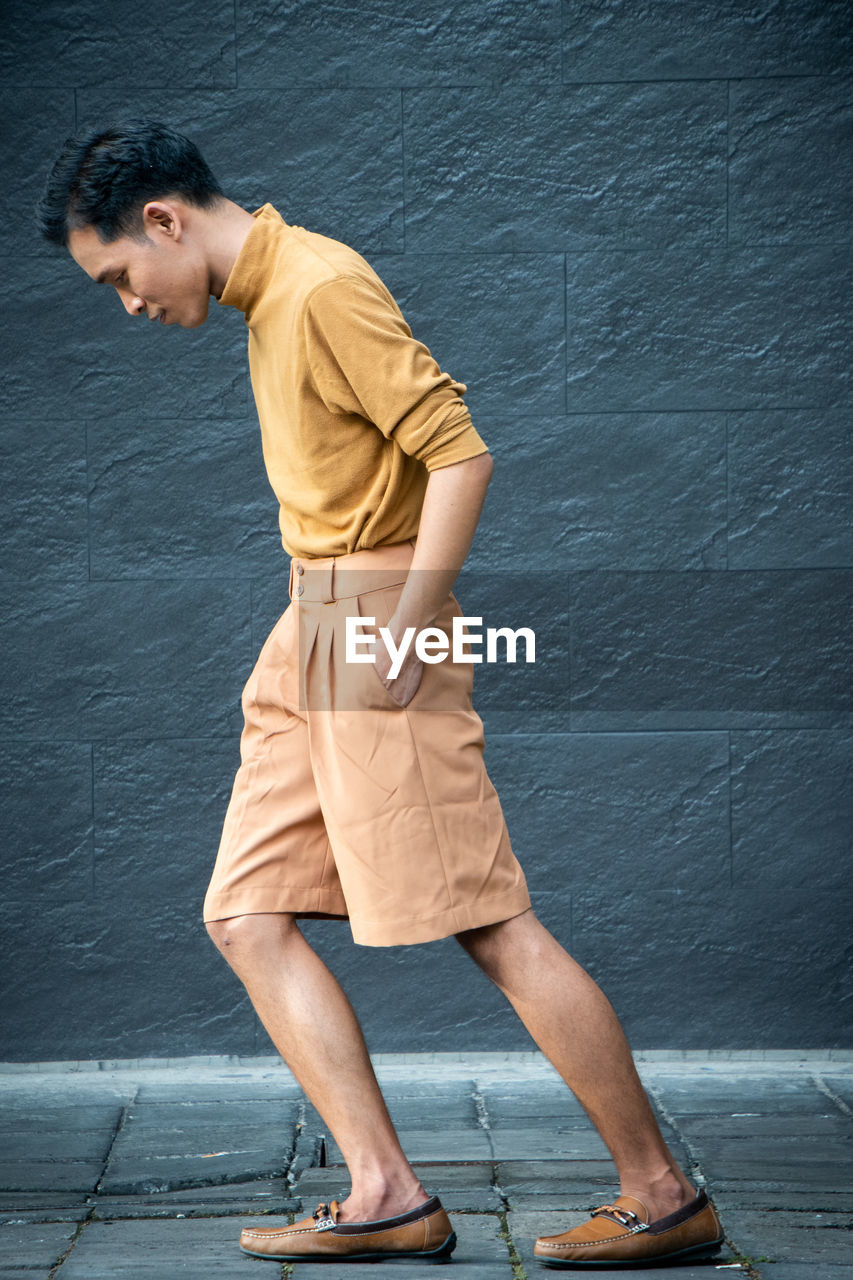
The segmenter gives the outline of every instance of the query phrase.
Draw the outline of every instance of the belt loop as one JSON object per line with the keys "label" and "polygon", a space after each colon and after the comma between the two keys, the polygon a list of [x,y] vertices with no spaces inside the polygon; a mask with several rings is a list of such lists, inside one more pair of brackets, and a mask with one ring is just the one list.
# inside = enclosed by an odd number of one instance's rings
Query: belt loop
{"label": "belt loop", "polygon": [[335,573],[337,558],[333,557],[331,563],[329,571],[329,583],[328,592],[330,597],[330,601],[335,601],[336,597],[335,582]]}
{"label": "belt loop", "polygon": [[306,580],[306,586],[311,599],[322,604],[334,602],[333,580],[334,566],[334,558],[324,558],[306,571],[306,579],[310,576],[311,580],[310,585]]}
{"label": "belt loop", "polygon": [[294,560],[292,556],[290,559],[288,589],[288,595],[291,600],[293,599],[293,588],[294,566]]}

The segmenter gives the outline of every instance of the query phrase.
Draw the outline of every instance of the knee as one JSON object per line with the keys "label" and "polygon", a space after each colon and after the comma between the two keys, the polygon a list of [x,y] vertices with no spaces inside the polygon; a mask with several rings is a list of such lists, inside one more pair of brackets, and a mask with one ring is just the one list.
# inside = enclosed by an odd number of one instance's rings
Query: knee
{"label": "knee", "polygon": [[206,922],[206,928],[210,938],[229,963],[233,964],[242,958],[265,953],[282,945],[287,939],[291,931],[296,929],[295,916],[285,913],[269,914],[248,914]]}
{"label": "knee", "polygon": [[501,941],[501,930],[500,925],[488,925],[461,932],[455,935],[456,940],[463,949],[485,972],[489,973],[494,959],[500,951]]}
{"label": "knee", "polygon": [[240,917],[205,922],[208,935],[218,949],[225,954],[228,947],[232,944],[234,935],[233,926],[239,926]]}
{"label": "knee", "polygon": [[508,955],[520,955],[530,950],[531,945],[535,943],[542,928],[532,910],[528,909],[519,915],[497,923],[461,932],[455,935],[457,941],[469,955],[488,976],[496,980],[499,973]]}

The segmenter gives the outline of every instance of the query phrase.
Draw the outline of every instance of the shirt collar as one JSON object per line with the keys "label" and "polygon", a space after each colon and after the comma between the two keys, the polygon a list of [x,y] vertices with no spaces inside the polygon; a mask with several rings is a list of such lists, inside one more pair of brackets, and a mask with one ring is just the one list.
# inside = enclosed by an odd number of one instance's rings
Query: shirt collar
{"label": "shirt collar", "polygon": [[248,320],[270,281],[279,234],[286,224],[280,215],[270,203],[266,203],[252,213],[256,223],[250,229],[233,265],[218,301],[220,305],[232,306],[243,312]]}

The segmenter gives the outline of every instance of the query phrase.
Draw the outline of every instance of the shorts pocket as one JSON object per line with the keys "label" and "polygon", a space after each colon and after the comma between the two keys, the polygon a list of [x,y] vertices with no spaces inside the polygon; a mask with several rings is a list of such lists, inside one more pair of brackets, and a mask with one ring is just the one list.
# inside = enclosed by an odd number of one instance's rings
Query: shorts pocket
{"label": "shorts pocket", "polygon": [[[360,618],[374,618],[373,624],[361,628],[361,635],[373,635],[375,640],[371,653],[374,657],[386,650],[378,629],[387,625],[396,607],[404,584],[399,584],[370,591],[354,598],[355,610]],[[403,704],[397,700],[379,676],[375,661],[347,665],[355,672],[364,673],[352,676],[349,685],[360,705],[376,708],[400,710],[411,703]],[[367,652],[366,647],[361,648],[362,653]]]}

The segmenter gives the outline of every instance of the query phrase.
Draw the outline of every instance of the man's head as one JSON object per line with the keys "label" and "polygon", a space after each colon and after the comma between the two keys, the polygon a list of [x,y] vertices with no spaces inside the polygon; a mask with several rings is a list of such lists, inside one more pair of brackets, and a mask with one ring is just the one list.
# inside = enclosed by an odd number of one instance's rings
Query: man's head
{"label": "man's head", "polygon": [[211,291],[211,267],[203,236],[204,214],[226,200],[223,192],[195,145],[180,134],[157,122],[138,121],[67,139],[50,175],[37,211],[41,233],[52,243],[66,246],[77,263],[97,282],[113,284],[129,313],[194,328],[206,319]]}

